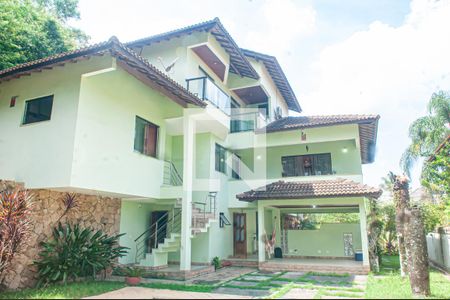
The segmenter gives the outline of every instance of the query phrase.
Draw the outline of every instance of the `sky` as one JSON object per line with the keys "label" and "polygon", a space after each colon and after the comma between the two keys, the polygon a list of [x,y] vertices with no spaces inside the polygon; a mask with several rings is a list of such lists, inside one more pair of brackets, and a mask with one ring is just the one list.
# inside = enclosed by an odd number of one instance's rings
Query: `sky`
{"label": "sky", "polygon": [[[450,91],[450,0],[229,0],[225,1],[205,0],[150,1],[146,0],[80,0],[81,19],[70,24],[85,31],[91,38],[91,43],[103,41],[114,35],[124,42],[164,32],[218,17],[239,46],[276,56],[284,70],[303,110],[302,115],[347,114],[380,114],[380,118],[375,162],[363,166],[364,182],[377,187],[381,178],[390,171],[401,173],[399,162],[402,154],[409,144],[408,127],[416,119],[426,114],[426,105],[433,92],[440,90]],[[412,172],[412,187],[419,187],[420,161]]]}

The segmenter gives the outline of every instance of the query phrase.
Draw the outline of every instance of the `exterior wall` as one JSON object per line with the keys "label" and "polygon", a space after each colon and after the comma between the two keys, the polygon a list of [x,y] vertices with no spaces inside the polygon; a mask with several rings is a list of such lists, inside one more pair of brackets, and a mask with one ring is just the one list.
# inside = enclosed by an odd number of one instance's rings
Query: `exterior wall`
{"label": "exterior wall", "polygon": [[[123,70],[119,68],[113,71],[83,77],[81,85],[80,100],[76,130],[71,185],[79,188],[111,192],[130,197],[140,197],[159,198],[163,176],[163,161],[166,150],[166,125],[164,119],[182,114],[182,110],[179,105],[140,82]],[[136,116],[143,118],[159,126],[158,139],[158,158],[153,158],[134,151],[135,123]]]}
{"label": "exterior wall", "polygon": [[288,230],[288,248],[289,252],[284,255],[307,256],[345,257],[343,235],[345,233],[353,233],[353,240],[354,250],[361,250],[361,233],[359,224],[347,224],[342,223],[338,224],[322,224],[319,230]]}
{"label": "exterior wall", "polygon": [[[31,231],[28,241],[15,256],[12,262],[12,266],[10,270],[7,274],[3,283],[9,288],[14,289],[34,286],[36,282],[36,270],[32,262],[38,258],[38,254],[40,250],[39,243],[43,241],[47,241],[52,235],[52,231],[58,220],[64,211],[64,207],[61,200],[65,193],[42,189],[38,190],[29,190],[34,196],[34,202],[31,217]],[[70,211],[61,221],[62,223],[69,222],[75,224],[79,224],[83,227],[89,227],[95,230],[101,230],[109,235],[113,235],[119,233],[120,212],[121,200],[116,198],[101,197],[81,194],[77,194],[77,208]],[[0,190],[4,190],[7,187],[16,186],[16,183],[0,181]]]}
{"label": "exterior wall", "polygon": [[440,267],[448,272],[450,271],[450,235],[445,233],[431,233],[426,236],[427,242],[427,247],[429,259],[432,263]]}
{"label": "exterior wall", "polygon": [[[63,67],[56,67],[51,70],[46,70],[0,84],[0,178],[25,182],[29,188],[49,188],[70,186],[71,169],[78,104],[81,74],[110,66],[112,59],[105,57],[97,57],[74,64],[68,63]],[[22,125],[26,100],[54,94],[52,114],[50,121]],[[9,108],[9,100],[14,96],[18,96],[15,107]],[[46,176],[41,176],[44,169]]]}
{"label": "exterior wall", "polygon": [[136,247],[135,239],[137,238],[148,229],[150,225],[151,215],[152,211],[157,211],[172,210],[173,206],[133,201],[122,201],[121,205],[120,228],[120,233],[125,233],[125,235],[120,238],[120,245],[130,248],[127,255],[119,259],[119,263],[124,264],[130,264],[135,263]]}

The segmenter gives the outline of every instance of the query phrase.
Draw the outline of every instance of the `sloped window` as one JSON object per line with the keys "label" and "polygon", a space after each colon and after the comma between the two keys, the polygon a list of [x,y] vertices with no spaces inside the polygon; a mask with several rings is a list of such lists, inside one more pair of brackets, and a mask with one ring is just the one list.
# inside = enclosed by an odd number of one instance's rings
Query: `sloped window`
{"label": "sloped window", "polygon": [[157,155],[158,131],[159,127],[156,125],[139,117],[136,116],[134,149],[139,152],[147,156],[156,157]]}
{"label": "sloped window", "polygon": [[51,119],[52,108],[53,102],[53,95],[29,100],[25,102],[25,112],[23,122],[23,124],[28,124],[40,122],[47,121]]}

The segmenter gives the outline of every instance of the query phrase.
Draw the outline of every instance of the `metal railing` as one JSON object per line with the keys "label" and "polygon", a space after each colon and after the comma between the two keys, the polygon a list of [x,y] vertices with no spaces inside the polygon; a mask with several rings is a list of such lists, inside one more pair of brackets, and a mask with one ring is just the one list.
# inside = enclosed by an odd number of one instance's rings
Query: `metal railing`
{"label": "metal railing", "polygon": [[183,184],[183,180],[181,176],[175,166],[171,161],[164,161],[163,183],[163,184],[167,185],[176,186],[180,186]]}
{"label": "metal railing", "polygon": [[140,235],[135,239],[136,250],[135,255],[135,262],[139,263],[140,260],[144,258],[146,253],[151,253],[153,249],[157,249],[160,242],[164,242],[164,239],[169,237],[173,233],[181,233],[181,209],[174,208],[171,215],[168,211],[163,215]]}
{"label": "metal railing", "polygon": [[186,79],[187,86],[187,90],[197,95],[200,99],[209,101],[212,104],[224,112],[225,114],[230,115],[231,111],[231,99],[229,95],[228,95],[215,84],[212,80],[205,76],[201,77]]}
{"label": "metal railing", "polygon": [[[206,221],[208,218],[207,214],[212,215],[211,217],[214,218],[216,217],[217,205],[217,192],[209,192],[206,196],[204,202],[193,202],[194,207],[200,210],[200,212],[203,216],[202,215],[202,219]],[[192,219],[193,224],[196,224],[197,220],[195,216],[193,216],[193,221]]]}

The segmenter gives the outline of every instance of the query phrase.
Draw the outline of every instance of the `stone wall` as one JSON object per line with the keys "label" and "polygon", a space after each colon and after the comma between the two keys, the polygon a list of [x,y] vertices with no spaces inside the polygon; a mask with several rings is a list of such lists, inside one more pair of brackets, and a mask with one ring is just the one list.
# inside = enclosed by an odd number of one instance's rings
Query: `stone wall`
{"label": "stone wall", "polygon": [[[32,228],[28,239],[19,252],[15,256],[3,283],[7,288],[14,289],[32,287],[36,282],[36,270],[32,262],[38,258],[40,242],[48,239],[51,235],[53,228],[64,211],[64,207],[62,200],[66,193],[47,190],[29,190],[33,195],[33,207],[31,216],[32,222]],[[72,210],[60,220],[63,222],[79,223],[82,227],[90,227],[96,230],[100,229],[109,234],[116,234],[119,232],[121,199],[81,194],[77,194],[77,199],[78,207]],[[8,187],[19,185],[14,183],[0,180],[0,191]]]}

